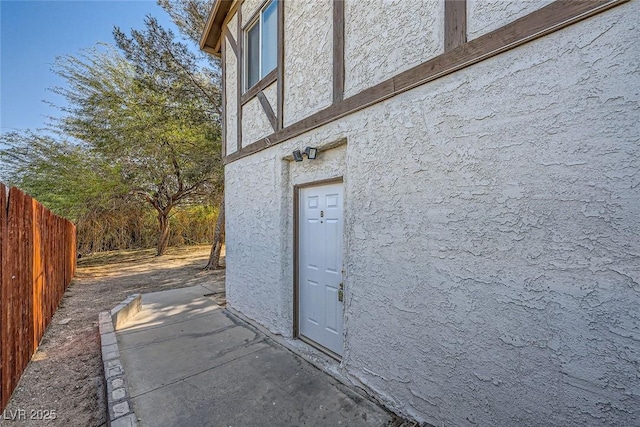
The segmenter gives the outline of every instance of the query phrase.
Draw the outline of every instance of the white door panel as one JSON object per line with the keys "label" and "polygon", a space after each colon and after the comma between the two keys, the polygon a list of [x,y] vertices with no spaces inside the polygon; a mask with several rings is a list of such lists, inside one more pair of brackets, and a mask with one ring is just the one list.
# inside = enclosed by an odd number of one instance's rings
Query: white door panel
{"label": "white door panel", "polygon": [[339,298],[340,287],[342,280],[343,202],[343,188],[341,183],[304,188],[300,190],[299,215],[300,220],[299,229],[299,329],[301,335],[314,341],[341,356],[343,348],[343,308]]}

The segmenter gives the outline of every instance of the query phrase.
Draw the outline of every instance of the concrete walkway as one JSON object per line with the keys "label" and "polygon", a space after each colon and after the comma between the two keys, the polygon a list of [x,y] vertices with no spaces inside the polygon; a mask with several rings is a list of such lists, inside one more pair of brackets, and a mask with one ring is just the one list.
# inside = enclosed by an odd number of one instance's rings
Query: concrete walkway
{"label": "concrete walkway", "polygon": [[142,298],[142,309],[127,325],[116,334],[134,408],[141,426],[387,426],[394,417],[368,400],[353,392],[329,376],[230,314],[216,303],[211,290],[201,286],[144,294]]}

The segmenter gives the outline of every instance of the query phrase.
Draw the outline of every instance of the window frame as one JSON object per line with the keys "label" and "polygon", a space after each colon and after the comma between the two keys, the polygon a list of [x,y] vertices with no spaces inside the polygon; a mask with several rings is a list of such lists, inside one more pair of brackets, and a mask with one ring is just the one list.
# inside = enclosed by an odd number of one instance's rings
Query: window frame
{"label": "window frame", "polygon": [[[278,25],[277,18],[279,11],[277,10],[281,7],[278,0],[266,0],[255,13],[256,16],[243,27],[243,42],[246,47],[243,51],[243,59],[242,94],[245,94],[255,87],[262,86],[263,81],[271,76],[278,68],[278,62],[277,58],[278,52]],[[265,74],[263,71],[263,50],[262,48],[263,44],[264,12],[275,3],[275,8],[274,12],[276,19],[275,43],[276,59],[274,68]],[[249,83],[249,32],[257,26],[259,26],[258,33],[258,80],[250,86]]]}

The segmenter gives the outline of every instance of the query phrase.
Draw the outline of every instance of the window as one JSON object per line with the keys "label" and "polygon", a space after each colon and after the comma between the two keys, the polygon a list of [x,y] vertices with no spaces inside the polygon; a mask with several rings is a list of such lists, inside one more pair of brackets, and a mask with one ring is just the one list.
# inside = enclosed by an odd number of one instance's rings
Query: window
{"label": "window", "polygon": [[277,14],[278,0],[271,0],[260,12],[254,23],[246,30],[246,67],[245,90],[250,88],[263,78],[277,66]]}

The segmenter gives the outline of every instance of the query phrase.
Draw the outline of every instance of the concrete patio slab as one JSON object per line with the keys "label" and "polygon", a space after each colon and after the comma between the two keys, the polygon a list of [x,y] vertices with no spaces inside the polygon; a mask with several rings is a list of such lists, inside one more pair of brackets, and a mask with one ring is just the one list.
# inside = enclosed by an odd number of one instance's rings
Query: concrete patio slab
{"label": "concrete patio slab", "polygon": [[[193,339],[197,339],[197,335],[201,333],[209,333],[213,330],[221,330],[235,326],[235,323],[228,318],[219,316],[213,313],[209,313],[187,318],[166,324],[147,327],[143,329],[137,329],[124,331],[120,336],[119,342],[120,348],[131,348],[153,344],[159,345],[162,341],[174,339],[176,335],[182,334],[189,334]],[[205,316],[208,319],[200,319]]]}
{"label": "concrete patio slab", "polygon": [[218,306],[212,298],[205,296],[213,291],[201,286],[142,295],[142,310],[126,327],[116,333],[123,365],[126,372],[132,403],[141,426],[257,426],[261,425],[294,426],[308,425],[319,426],[385,426],[394,420],[394,416],[343,385]]}
{"label": "concrete patio slab", "polygon": [[216,304],[212,304],[212,299],[204,296],[223,291],[219,289],[211,289],[200,285],[196,286],[144,294],[143,298],[144,310],[142,310],[124,326],[118,330],[127,333],[139,328],[147,329],[155,325],[163,325],[164,319],[171,318],[171,323],[184,319],[190,318],[208,313],[220,307]]}

